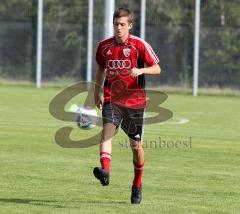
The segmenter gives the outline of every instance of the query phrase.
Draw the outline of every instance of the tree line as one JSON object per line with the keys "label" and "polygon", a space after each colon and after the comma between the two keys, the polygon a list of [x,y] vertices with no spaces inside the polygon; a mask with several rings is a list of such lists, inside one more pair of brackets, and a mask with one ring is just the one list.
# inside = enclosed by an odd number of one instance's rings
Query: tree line
{"label": "tree line", "polygon": [[[161,78],[150,79],[152,84],[182,85],[191,86],[193,65],[194,24],[195,10],[195,0],[148,0],[146,15],[146,39],[153,47],[160,57],[162,70]],[[84,80],[86,76],[87,37],[88,15],[88,0],[44,0],[43,58],[43,79],[53,81],[59,79]],[[238,0],[201,0],[201,23],[200,46],[200,74],[199,78],[201,86],[239,87],[240,80],[239,61],[240,43],[239,39],[240,29],[240,4]],[[0,7],[0,78],[24,79],[28,78],[34,81],[35,75],[36,49],[37,11],[37,0],[1,0]],[[94,55],[99,40],[103,39],[104,0],[94,0]],[[140,0],[116,0],[116,7],[127,6],[133,11],[135,21],[132,33],[139,36],[140,28]],[[97,68],[94,62],[93,74]]]}

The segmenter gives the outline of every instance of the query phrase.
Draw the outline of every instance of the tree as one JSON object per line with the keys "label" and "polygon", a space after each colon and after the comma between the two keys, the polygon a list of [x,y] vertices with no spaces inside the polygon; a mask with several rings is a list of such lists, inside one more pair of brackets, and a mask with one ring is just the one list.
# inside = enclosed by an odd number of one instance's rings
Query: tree
{"label": "tree", "polygon": [[[146,39],[152,46],[161,60],[162,73],[161,78],[155,78],[151,79],[153,84],[183,85],[187,86],[191,84],[193,65],[193,49],[195,4],[193,0],[147,0],[147,12]],[[43,44],[43,79],[53,80],[56,78],[69,78],[72,80],[84,80],[86,75],[87,45],[88,5],[88,1],[82,0],[44,0],[44,21]],[[239,88],[240,82],[239,61],[240,43],[239,38],[240,9],[239,0],[231,0],[227,1],[221,0],[201,0],[201,24],[200,47],[200,86],[218,85],[222,87],[234,85]],[[37,18],[37,0],[2,0],[0,4],[0,21],[1,26],[0,30],[1,62],[0,73],[1,77],[26,78],[30,76],[33,80],[35,76],[36,40]],[[95,0],[94,23],[94,36],[93,55],[95,52],[99,41],[103,39],[104,0]],[[125,6],[129,7],[134,13],[135,19],[134,27],[132,33],[139,36],[140,28],[140,0],[134,0],[130,1],[124,0],[116,0],[116,7]],[[94,63],[93,70],[93,74],[96,69],[96,63]]]}

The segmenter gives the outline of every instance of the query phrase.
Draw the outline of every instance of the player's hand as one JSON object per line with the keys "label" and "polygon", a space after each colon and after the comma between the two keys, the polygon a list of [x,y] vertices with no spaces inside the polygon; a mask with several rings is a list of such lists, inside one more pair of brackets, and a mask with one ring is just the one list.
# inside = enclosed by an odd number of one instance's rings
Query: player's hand
{"label": "player's hand", "polygon": [[130,74],[132,77],[136,77],[143,74],[143,69],[133,68],[132,68],[130,72]]}
{"label": "player's hand", "polygon": [[101,98],[99,97],[97,98],[95,98],[95,105],[96,105],[98,109],[102,110],[103,102]]}

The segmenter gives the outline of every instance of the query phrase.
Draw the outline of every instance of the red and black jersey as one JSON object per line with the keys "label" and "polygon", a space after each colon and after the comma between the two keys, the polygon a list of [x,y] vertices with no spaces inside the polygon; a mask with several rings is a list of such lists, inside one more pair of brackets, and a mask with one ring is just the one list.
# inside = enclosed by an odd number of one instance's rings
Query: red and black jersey
{"label": "red and black jersey", "polygon": [[144,63],[148,66],[152,66],[159,63],[159,59],[158,58],[149,44],[145,41],[135,36],[129,35],[125,41],[121,43],[117,43],[114,37],[104,40],[100,42],[96,54],[96,59],[97,63],[100,67],[104,68],[106,73],[105,77],[104,88],[104,102],[109,101],[114,103],[118,105],[130,108],[144,108],[146,104],[146,97],[144,87],[145,82],[144,75],[140,75],[137,77],[132,77],[130,74],[132,68],[144,68]]}

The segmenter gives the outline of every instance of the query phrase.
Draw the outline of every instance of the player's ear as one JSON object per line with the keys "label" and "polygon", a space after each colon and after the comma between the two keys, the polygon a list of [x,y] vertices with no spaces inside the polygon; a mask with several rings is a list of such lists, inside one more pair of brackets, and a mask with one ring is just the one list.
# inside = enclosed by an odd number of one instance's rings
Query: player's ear
{"label": "player's ear", "polygon": [[129,26],[129,30],[132,29],[132,23],[130,23]]}

